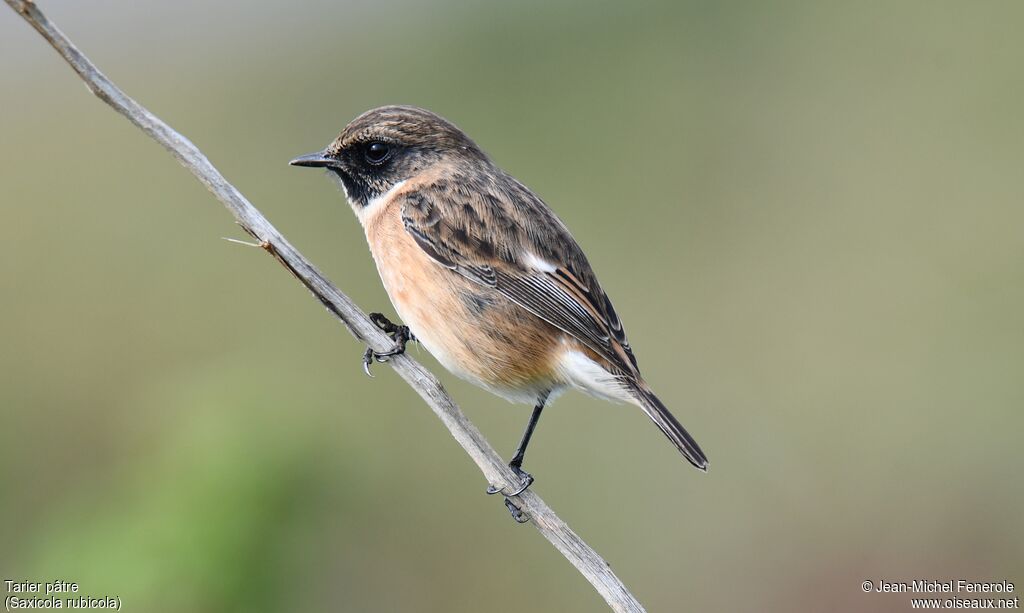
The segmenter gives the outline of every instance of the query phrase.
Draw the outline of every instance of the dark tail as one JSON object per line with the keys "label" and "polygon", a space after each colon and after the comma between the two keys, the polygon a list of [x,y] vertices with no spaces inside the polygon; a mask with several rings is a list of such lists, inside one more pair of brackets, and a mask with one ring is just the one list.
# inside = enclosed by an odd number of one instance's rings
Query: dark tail
{"label": "dark tail", "polygon": [[705,455],[693,438],[648,387],[642,382],[633,387],[637,398],[646,414],[661,430],[677,448],[687,460],[700,470],[707,471],[708,461]]}

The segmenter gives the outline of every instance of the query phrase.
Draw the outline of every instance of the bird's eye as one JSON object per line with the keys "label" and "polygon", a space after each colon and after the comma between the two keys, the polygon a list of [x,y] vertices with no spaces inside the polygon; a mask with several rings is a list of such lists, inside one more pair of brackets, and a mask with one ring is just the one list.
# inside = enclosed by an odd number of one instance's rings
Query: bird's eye
{"label": "bird's eye", "polygon": [[368,162],[375,165],[381,164],[389,158],[391,154],[391,148],[387,143],[376,141],[369,143],[365,150],[365,157]]}

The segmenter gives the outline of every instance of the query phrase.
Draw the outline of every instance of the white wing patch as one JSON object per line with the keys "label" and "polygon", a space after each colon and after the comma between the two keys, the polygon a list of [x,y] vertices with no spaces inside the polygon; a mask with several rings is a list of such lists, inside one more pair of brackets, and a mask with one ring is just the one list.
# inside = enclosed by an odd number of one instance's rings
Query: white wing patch
{"label": "white wing patch", "polygon": [[529,267],[535,270],[546,273],[552,273],[556,271],[557,267],[549,262],[528,251],[523,251],[523,262]]}

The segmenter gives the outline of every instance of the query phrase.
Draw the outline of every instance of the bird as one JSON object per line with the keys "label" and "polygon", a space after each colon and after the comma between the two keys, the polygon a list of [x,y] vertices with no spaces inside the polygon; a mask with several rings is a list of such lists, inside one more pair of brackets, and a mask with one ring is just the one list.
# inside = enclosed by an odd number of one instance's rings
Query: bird
{"label": "bird", "polygon": [[644,381],[620,319],[584,253],[564,223],[540,197],[500,167],[462,130],[437,114],[419,107],[392,105],[372,109],[354,118],[324,150],[292,159],[293,166],[322,168],[338,183],[363,228],[382,283],[403,325],[394,324],[378,312],[371,319],[397,342],[389,352],[366,351],[364,365],[403,352],[407,341],[415,339],[452,373],[513,402],[532,404],[533,412],[509,465],[520,482],[516,487],[488,487],[488,493],[518,496],[535,481],[523,468],[524,456],[544,408],[563,392],[574,388],[599,398],[638,405],[691,464],[706,473],[709,461],[700,446]]}

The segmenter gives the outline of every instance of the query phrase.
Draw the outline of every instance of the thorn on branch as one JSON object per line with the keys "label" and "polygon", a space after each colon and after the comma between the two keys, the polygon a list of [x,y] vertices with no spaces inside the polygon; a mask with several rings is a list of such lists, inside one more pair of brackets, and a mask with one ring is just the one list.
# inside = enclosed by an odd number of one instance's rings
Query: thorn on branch
{"label": "thorn on branch", "polygon": [[228,237],[220,237],[224,240],[229,242],[251,247],[262,247],[262,244],[253,243],[232,238]]}

